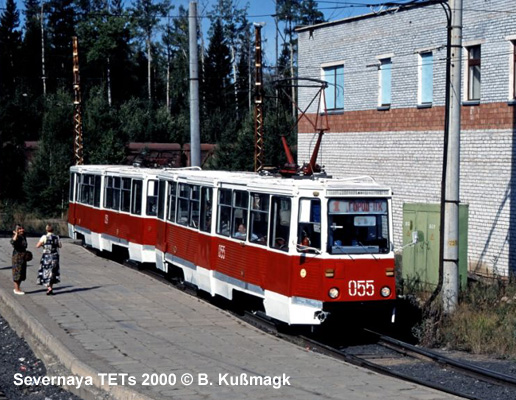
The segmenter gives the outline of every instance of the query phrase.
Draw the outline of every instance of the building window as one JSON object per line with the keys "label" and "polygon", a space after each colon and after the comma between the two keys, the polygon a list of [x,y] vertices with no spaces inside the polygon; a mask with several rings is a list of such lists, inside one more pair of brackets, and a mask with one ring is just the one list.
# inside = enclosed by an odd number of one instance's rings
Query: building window
{"label": "building window", "polygon": [[323,80],[328,81],[328,86],[325,90],[324,96],[325,94],[326,108],[328,110],[343,110],[344,106],[344,65],[336,65],[336,66],[323,67]]}
{"label": "building window", "polygon": [[468,61],[467,65],[468,71],[467,77],[468,81],[468,85],[467,100],[471,101],[480,100],[481,71],[481,49],[480,45],[476,45],[467,48],[468,57]]}
{"label": "building window", "polygon": [[391,58],[380,59],[379,74],[379,107],[390,107],[391,103],[391,88],[392,62]]}
{"label": "building window", "polygon": [[511,66],[512,64],[511,77],[512,81],[511,90],[512,91],[511,96],[510,96],[513,101],[516,100],[516,40],[512,40],[511,43],[512,53],[511,51],[512,61]]}
{"label": "building window", "polygon": [[427,52],[419,54],[419,97],[418,101],[420,105],[431,105],[433,101],[433,56],[432,52]]}

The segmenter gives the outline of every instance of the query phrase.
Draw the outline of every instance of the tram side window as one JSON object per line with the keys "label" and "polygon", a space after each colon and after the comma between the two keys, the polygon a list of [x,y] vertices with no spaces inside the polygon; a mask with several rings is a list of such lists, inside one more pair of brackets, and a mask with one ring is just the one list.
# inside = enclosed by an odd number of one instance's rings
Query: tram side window
{"label": "tram side window", "polygon": [[150,180],[148,181],[147,190],[147,199],[146,214],[150,216],[156,216],[157,214],[158,200],[158,187],[157,180]]}
{"label": "tram side window", "polygon": [[128,212],[130,211],[131,189],[131,179],[129,178],[122,178],[121,185],[121,199],[120,210],[124,212]]}
{"label": "tram side window", "polygon": [[120,177],[114,177],[113,180],[113,209],[115,210],[119,210],[120,206],[120,194],[121,182]]}
{"label": "tram side window", "polygon": [[191,185],[191,193],[189,209],[189,219],[188,226],[195,228],[199,228],[200,206],[200,186],[196,185]]}
{"label": "tram side window", "polygon": [[220,189],[219,192],[218,211],[217,230],[216,230],[218,234],[229,237],[230,233],[231,218],[232,210],[232,191],[229,189]]}
{"label": "tram side window", "polygon": [[69,201],[72,202],[75,200],[74,197],[74,193],[75,185],[77,174],[75,173],[70,173],[69,195]]}
{"label": "tram side window", "polygon": [[232,237],[245,240],[247,235],[247,223],[249,203],[249,193],[245,191],[235,190],[233,193],[233,208],[232,231]]}
{"label": "tram side window", "polygon": [[321,249],[321,203],[320,199],[300,198],[299,208],[298,235],[297,244],[301,246],[305,246],[316,249]]}
{"label": "tram side window", "polygon": [[180,183],[179,186],[178,201],[177,218],[177,222],[181,225],[187,226],[189,218],[189,204],[191,188],[188,184]]}
{"label": "tram side window", "polygon": [[106,187],[106,192],[105,207],[111,209],[115,210],[119,210],[120,200],[120,177],[109,177],[109,176],[105,178],[107,182]]}
{"label": "tram side window", "polygon": [[200,230],[206,232],[211,232],[212,207],[213,201],[212,195],[213,196],[213,188],[201,187],[201,209],[200,226]]}
{"label": "tram side window", "polygon": [[251,207],[250,222],[251,242],[263,245],[267,245],[267,235],[269,215],[269,194],[251,193]]}
{"label": "tram side window", "polygon": [[165,197],[166,181],[159,181],[158,184],[158,210],[157,215],[159,219],[163,219],[164,217],[165,205]]}
{"label": "tram side window", "polygon": [[95,175],[94,178],[94,201],[93,205],[96,207],[100,207],[101,189],[101,176],[99,175]]}
{"label": "tram side window", "polygon": [[173,222],[177,221],[176,220],[176,206],[177,188],[177,184],[178,183],[169,181],[168,184],[168,193],[167,197],[168,207],[168,213],[167,220]]}
{"label": "tram side window", "polygon": [[81,174],[76,174],[75,183],[75,200],[78,202],[80,202],[80,191],[82,176]]}
{"label": "tram side window", "polygon": [[142,211],[142,199],[143,185],[143,181],[141,180],[133,180],[132,185],[132,200],[131,213],[137,215],[141,215]]}
{"label": "tram side window", "polygon": [[289,239],[290,231],[289,233],[291,214],[291,199],[286,197],[272,196],[271,203],[270,237],[269,242],[270,247],[276,248],[284,251],[288,251]]}
{"label": "tram side window", "polygon": [[80,197],[79,201],[84,204],[91,205],[93,204],[94,182],[94,178],[93,175],[87,174],[83,174],[80,189]]}
{"label": "tram side window", "polygon": [[112,209],[113,205],[113,186],[112,188],[113,182],[113,177],[105,177],[105,190],[104,203],[104,207],[108,209]]}

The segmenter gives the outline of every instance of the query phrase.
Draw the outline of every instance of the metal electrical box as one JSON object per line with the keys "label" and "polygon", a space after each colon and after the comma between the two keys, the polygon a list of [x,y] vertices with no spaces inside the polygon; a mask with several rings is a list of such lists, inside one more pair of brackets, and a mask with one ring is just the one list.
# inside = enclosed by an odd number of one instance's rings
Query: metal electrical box
{"label": "metal electrical box", "polygon": [[[404,203],[403,208],[403,239],[402,272],[403,280],[416,281],[422,285],[424,290],[433,290],[438,283],[439,273],[440,218],[440,205],[428,203]],[[459,209],[459,282],[462,289],[466,288],[467,276],[468,210],[468,204],[460,204]]]}

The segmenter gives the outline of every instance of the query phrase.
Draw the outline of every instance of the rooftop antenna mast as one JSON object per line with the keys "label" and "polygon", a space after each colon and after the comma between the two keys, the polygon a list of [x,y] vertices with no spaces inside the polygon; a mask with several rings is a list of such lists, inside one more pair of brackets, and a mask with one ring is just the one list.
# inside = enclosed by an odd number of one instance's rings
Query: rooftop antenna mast
{"label": "rooftop antenna mast", "polygon": [[74,150],[76,165],[81,165],[84,163],[83,156],[83,146],[82,123],[81,98],[80,85],[78,50],[78,41],[76,36],[72,37],[73,49],[73,78],[74,100],[74,114],[73,118],[75,139],[74,140]]}

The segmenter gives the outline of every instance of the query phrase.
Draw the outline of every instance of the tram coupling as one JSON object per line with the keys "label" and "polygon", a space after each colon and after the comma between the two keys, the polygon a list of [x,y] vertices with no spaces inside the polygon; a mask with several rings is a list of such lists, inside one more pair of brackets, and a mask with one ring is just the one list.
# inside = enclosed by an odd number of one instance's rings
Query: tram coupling
{"label": "tram coupling", "polygon": [[330,313],[326,311],[317,311],[314,313],[314,317],[316,318],[322,323],[326,320]]}

